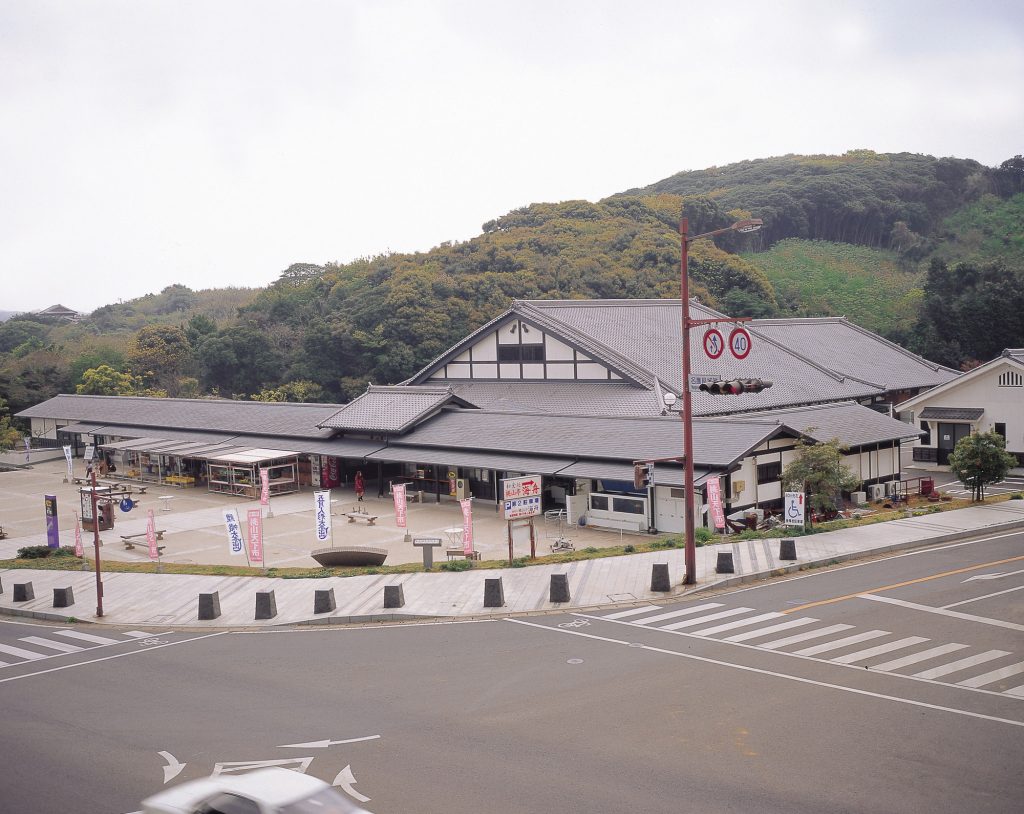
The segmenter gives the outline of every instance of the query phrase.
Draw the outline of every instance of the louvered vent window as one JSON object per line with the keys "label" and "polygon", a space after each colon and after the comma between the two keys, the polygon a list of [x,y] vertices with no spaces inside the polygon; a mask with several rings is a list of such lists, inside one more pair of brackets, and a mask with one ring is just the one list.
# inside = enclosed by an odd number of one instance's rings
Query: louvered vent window
{"label": "louvered vent window", "polygon": [[1008,371],[1001,374],[998,379],[998,386],[1003,387],[1024,387],[1024,376],[1015,371]]}

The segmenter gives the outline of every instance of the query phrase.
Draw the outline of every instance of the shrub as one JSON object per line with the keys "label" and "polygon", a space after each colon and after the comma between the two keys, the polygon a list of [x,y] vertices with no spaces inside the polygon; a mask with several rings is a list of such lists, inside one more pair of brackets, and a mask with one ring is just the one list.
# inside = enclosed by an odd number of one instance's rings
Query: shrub
{"label": "shrub", "polygon": [[590,546],[584,549],[584,553],[593,554],[598,552],[598,548]]}
{"label": "shrub", "polygon": [[1013,494],[1012,494],[1009,499],[1014,500],[1020,500],[1024,499],[1024,494],[1018,492]]}
{"label": "shrub", "polygon": [[33,546],[28,546],[18,549],[17,554],[17,559],[37,559],[46,558],[51,555],[51,549],[45,545],[37,545]]}
{"label": "shrub", "polygon": [[[511,567],[518,568],[526,567],[529,562],[529,558],[526,557],[514,558],[511,563]],[[592,549],[595,551],[597,549]]]}
{"label": "shrub", "polygon": [[628,544],[624,546],[623,551],[625,553],[633,553],[637,550],[633,544]]}
{"label": "shrub", "polygon": [[697,546],[702,546],[707,544],[713,540],[715,536],[714,532],[710,529],[706,527],[700,527],[695,530],[695,542]]}
{"label": "shrub", "polygon": [[[470,560],[462,559],[464,560],[456,560],[445,562],[439,564],[439,569],[443,571],[460,572],[469,570],[474,566]],[[521,561],[517,560],[513,562],[513,567],[522,567],[525,563],[525,557]]]}

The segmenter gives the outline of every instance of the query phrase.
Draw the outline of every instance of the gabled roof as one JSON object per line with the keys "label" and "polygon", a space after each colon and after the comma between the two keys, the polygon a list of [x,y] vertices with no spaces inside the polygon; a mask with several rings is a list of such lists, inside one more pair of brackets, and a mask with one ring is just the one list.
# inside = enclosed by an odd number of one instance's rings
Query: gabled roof
{"label": "gabled roof", "polygon": [[147,428],[146,435],[159,435],[160,428],[229,432],[236,434],[291,436],[313,439],[330,437],[334,431],[319,429],[319,424],[337,412],[342,405],[275,402],[257,402],[220,399],[186,399],[121,396],[72,395],[62,394],[18,413],[18,417],[90,422]]}
{"label": "gabled roof", "polygon": [[454,394],[452,387],[406,386],[379,386],[369,385],[367,391],[317,425],[322,428],[367,432],[404,433],[409,429],[447,406],[470,408],[476,406]]}
{"label": "gabled roof", "polygon": [[942,407],[933,407],[929,406],[922,409],[919,418],[923,420],[954,421],[977,421],[985,412],[984,408]]}
{"label": "gabled roof", "polygon": [[841,402],[832,404],[767,411],[729,417],[725,420],[760,421],[775,421],[810,439],[821,442],[837,439],[844,445],[852,449],[879,443],[918,437],[921,433],[911,425],[892,418],[855,402]]}
{"label": "gabled roof", "polygon": [[655,416],[661,414],[662,404],[657,392],[622,381],[609,381],[605,382],[562,380],[540,381],[453,381],[449,383],[456,394],[464,397],[483,409],[507,412],[532,413],[547,413],[569,415],[613,415],[625,417]]}
{"label": "gabled roof", "polygon": [[1024,348],[1007,348],[997,357],[949,381],[903,402],[899,404],[900,411],[914,409],[919,405],[934,398],[990,372],[996,367],[1002,364],[1006,364],[1024,373]]}

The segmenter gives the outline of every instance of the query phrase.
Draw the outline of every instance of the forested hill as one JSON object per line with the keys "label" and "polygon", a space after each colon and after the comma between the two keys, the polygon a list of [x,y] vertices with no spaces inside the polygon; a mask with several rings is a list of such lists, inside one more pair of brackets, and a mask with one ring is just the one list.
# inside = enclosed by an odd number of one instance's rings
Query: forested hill
{"label": "forested hill", "polygon": [[[5,398],[15,410],[59,392],[134,393],[343,402],[362,392],[367,384],[402,381],[466,334],[506,309],[513,299],[679,297],[679,216],[689,217],[691,234],[714,230],[747,215],[763,218],[766,228],[751,235],[730,234],[692,244],[690,253],[691,293],[735,316],[843,314],[947,365],[987,361],[1004,347],[1024,345],[1024,159],[1018,156],[993,169],[971,160],[857,151],[841,156],[784,156],[685,173],[604,200],[533,204],[484,223],[479,237],[417,253],[384,255],[345,263],[293,264],[267,289],[198,292],[170,284],[160,294],[105,307],[72,326],[21,316],[0,324],[0,419]],[[996,324],[981,315],[1000,313]]]}

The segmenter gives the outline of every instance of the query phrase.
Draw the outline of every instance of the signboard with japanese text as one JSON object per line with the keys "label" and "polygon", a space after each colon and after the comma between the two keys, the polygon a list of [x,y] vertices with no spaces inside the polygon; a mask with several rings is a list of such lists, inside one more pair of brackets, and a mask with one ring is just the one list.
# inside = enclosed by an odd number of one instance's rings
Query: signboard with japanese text
{"label": "signboard with japanese text", "polygon": [[503,519],[510,520],[528,517],[536,516],[541,513],[541,498],[537,496],[503,501]]}
{"label": "signboard with japanese text", "polygon": [[229,545],[229,550],[231,555],[244,554],[244,542],[241,529],[241,525],[237,511],[233,509],[225,509],[223,514]]}
{"label": "signboard with japanese text", "polygon": [[325,542],[331,539],[331,515],[330,490],[320,490],[314,492],[314,514],[316,537],[319,542]]}
{"label": "signboard with japanese text", "polygon": [[46,521],[47,542],[48,548],[59,548],[60,545],[59,534],[57,499],[55,495],[44,495],[44,502]]}
{"label": "signboard with japanese text", "polygon": [[74,535],[74,540],[75,556],[80,558],[84,557],[84,548],[83,544],[81,523],[76,515],[76,519]]}
{"label": "signboard with japanese text", "polygon": [[407,528],[407,503],[406,484],[393,484],[392,488],[395,510],[396,526],[400,528]]}
{"label": "signboard with japanese text", "polygon": [[63,446],[63,451],[66,459],[68,476],[67,476],[70,481],[73,477],[73,472],[72,449],[70,445]]}
{"label": "signboard with japanese text", "polygon": [[786,492],[784,499],[784,524],[788,526],[803,526],[805,521],[804,493],[800,492]]}
{"label": "signboard with japanese text", "polygon": [[158,546],[155,525],[154,511],[150,508],[147,512],[146,538],[148,546],[148,553],[151,560],[159,560],[159,550]]}
{"label": "signboard with japanese text", "polygon": [[269,489],[269,469],[265,468],[260,469],[261,490],[260,503],[263,507],[269,505],[269,498],[270,494]]}
{"label": "signboard with japanese text", "polygon": [[472,499],[462,499],[460,503],[463,515],[463,536],[464,551],[467,555],[473,552],[473,535],[472,512]]}
{"label": "signboard with japanese text", "polygon": [[541,511],[542,477],[538,475],[502,479],[503,510],[503,519],[508,520],[540,515]]}
{"label": "signboard with japanese text", "polygon": [[262,509],[256,508],[247,510],[249,558],[250,563],[263,563],[263,538]]}
{"label": "signboard with japanese text", "polygon": [[709,507],[714,528],[719,529],[724,529],[726,525],[720,487],[720,481],[719,477],[709,478],[706,484],[706,489]]}

